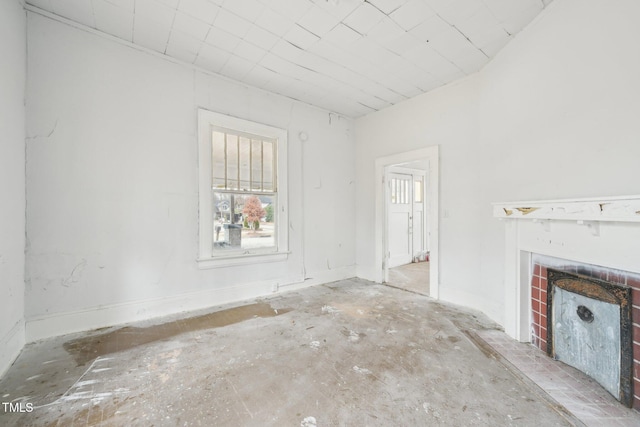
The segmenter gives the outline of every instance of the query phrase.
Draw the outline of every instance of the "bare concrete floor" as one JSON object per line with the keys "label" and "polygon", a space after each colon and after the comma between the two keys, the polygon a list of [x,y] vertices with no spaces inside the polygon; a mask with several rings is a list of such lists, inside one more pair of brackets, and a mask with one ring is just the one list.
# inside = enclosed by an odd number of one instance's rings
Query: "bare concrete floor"
{"label": "bare concrete floor", "polygon": [[6,413],[0,406],[0,425],[7,426],[125,426],[227,426],[418,426],[431,425],[454,426],[560,426],[573,425],[576,421],[527,382],[480,346],[474,331],[495,327],[481,315],[440,304],[417,294],[354,279],[282,294],[268,299],[193,314],[188,318],[173,318],[61,337],[28,345],[0,383],[1,401],[34,405],[31,413]]}

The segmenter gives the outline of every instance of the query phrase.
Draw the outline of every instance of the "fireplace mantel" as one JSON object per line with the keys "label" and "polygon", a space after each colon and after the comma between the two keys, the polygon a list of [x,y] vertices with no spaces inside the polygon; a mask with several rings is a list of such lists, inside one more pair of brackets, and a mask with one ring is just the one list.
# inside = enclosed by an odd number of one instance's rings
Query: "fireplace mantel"
{"label": "fireplace mantel", "polygon": [[535,254],[552,257],[640,274],[640,265],[638,261],[640,253],[640,195],[594,198],[493,203],[493,216],[503,222],[505,227],[504,254],[505,316],[504,321],[505,333],[518,340],[527,342],[530,338],[530,309],[531,257]]}
{"label": "fireplace mantel", "polygon": [[493,203],[493,216],[497,218],[545,220],[568,220],[591,221],[626,222],[640,222],[640,196],[619,196],[615,197],[609,197],[574,199],[525,201],[505,202]]}

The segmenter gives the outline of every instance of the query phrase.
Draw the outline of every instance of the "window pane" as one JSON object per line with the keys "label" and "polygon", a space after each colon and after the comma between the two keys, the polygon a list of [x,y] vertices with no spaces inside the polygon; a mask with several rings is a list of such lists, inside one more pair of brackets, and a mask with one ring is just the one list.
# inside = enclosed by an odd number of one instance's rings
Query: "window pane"
{"label": "window pane", "polygon": [[239,189],[238,180],[238,135],[227,134],[227,184],[225,188],[235,190]]}
{"label": "window pane", "polygon": [[259,191],[262,190],[262,140],[251,140],[251,153],[252,161],[251,172],[252,176],[251,180],[252,182],[251,189]]}
{"label": "window pane", "polygon": [[247,192],[250,188],[250,146],[251,142],[248,138],[244,137],[239,137],[239,148],[240,170],[240,182],[239,189]]}
{"label": "window pane", "polygon": [[224,133],[215,131],[212,134],[212,188],[225,188],[225,154]]}
{"label": "window pane", "polygon": [[403,202],[404,204],[408,204],[409,202],[409,180],[403,180]]}
{"label": "window pane", "polygon": [[396,183],[396,179],[394,178],[393,178],[390,183],[391,193],[391,203],[396,205],[397,201]]}
{"label": "window pane", "polygon": [[[240,249],[244,250],[264,248],[275,248],[275,228],[277,209],[277,195],[248,194],[244,193],[224,193],[213,191],[214,213],[214,240],[213,248],[214,252],[221,252]],[[232,213],[231,206],[236,206]]]}
{"label": "window pane", "polygon": [[263,191],[275,191],[274,157],[273,153],[274,149],[274,143],[270,141],[263,141],[263,172],[262,176],[263,182]]}
{"label": "window pane", "polygon": [[423,185],[422,179],[420,179],[414,181],[414,202],[417,203],[422,203],[423,199]]}

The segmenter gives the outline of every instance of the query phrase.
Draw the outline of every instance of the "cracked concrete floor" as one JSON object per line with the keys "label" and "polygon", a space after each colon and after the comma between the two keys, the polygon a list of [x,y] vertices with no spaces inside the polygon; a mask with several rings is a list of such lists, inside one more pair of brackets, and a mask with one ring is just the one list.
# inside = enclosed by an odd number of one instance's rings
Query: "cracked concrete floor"
{"label": "cracked concrete floor", "polygon": [[562,426],[574,424],[570,416],[545,399],[541,393],[477,344],[474,331],[496,326],[480,314],[433,302],[427,297],[357,279],[351,279],[188,315],[76,334],[29,344],[0,382],[2,401],[34,405],[31,413],[6,413],[0,407],[0,426],[82,426],[87,425],[194,426],[346,426],[473,425]]}

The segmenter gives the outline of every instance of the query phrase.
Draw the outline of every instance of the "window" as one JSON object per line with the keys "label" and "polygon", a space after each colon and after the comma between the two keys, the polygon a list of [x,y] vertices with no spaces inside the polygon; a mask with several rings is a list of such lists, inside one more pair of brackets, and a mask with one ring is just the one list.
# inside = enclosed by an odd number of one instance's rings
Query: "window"
{"label": "window", "polygon": [[420,177],[418,178],[414,178],[414,202],[417,203],[422,203],[423,201],[423,179],[424,178]]}
{"label": "window", "polygon": [[200,249],[199,265],[204,268],[264,261],[287,259],[287,208],[286,173],[286,131],[268,126],[204,110],[199,110],[199,206]]}
{"label": "window", "polygon": [[390,180],[391,194],[391,204],[410,204],[410,195],[409,190],[410,181],[406,179],[397,178],[393,178]]}

